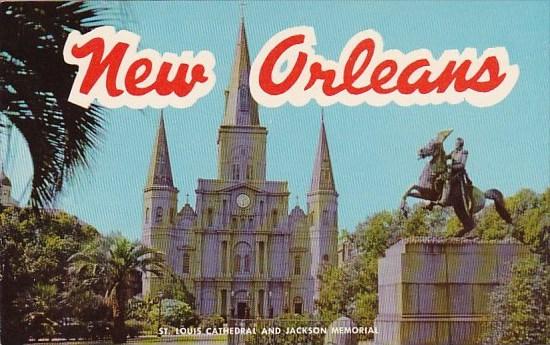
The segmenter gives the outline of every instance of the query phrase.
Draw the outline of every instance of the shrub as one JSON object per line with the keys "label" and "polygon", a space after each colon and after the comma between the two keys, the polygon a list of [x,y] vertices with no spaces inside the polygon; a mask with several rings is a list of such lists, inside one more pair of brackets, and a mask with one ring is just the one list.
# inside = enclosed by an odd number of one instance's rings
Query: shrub
{"label": "shrub", "polygon": [[200,327],[204,329],[209,328],[217,328],[222,327],[225,321],[223,317],[217,314],[216,314],[204,317],[201,319],[199,327]]}
{"label": "shrub", "polygon": [[534,256],[517,262],[514,266],[510,283],[495,290],[491,296],[491,321],[489,330],[483,342],[484,345],[534,345],[547,344],[550,337],[550,292],[548,288],[550,284],[550,270],[548,265],[541,261],[540,257]]}
{"label": "shrub", "polygon": [[135,338],[142,334],[146,328],[145,323],[146,322],[135,320],[126,320],[125,325],[128,337],[133,338]]}

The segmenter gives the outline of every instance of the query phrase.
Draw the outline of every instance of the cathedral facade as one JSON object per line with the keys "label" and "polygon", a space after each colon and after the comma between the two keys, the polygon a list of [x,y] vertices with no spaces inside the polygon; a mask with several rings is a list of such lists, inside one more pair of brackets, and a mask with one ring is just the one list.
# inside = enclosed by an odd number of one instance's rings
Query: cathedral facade
{"label": "cathedral facade", "polygon": [[[195,295],[196,311],[201,315],[217,314],[237,318],[271,318],[286,312],[299,313],[313,313],[320,286],[318,274],[327,265],[337,265],[338,217],[338,203],[325,128],[322,120],[313,168],[311,186],[307,198],[307,211],[297,206],[290,210],[288,184],[284,181],[270,181],[266,179],[266,155],[267,129],[260,124],[257,104],[251,96],[248,83],[250,63],[244,22],[241,22],[229,87],[225,94],[225,111],[218,133],[217,179],[198,179],[194,208],[188,201],[178,212],[178,189],[174,186],[167,139],[162,114],[156,137],[144,193],[142,242],[165,253],[166,264],[183,279],[189,291]],[[145,274],[143,278],[143,293],[156,294],[165,279]]]}

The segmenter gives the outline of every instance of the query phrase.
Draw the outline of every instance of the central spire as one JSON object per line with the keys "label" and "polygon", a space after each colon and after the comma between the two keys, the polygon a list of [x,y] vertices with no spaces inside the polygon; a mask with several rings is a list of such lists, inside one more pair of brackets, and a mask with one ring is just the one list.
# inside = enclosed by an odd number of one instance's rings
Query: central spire
{"label": "central spire", "polygon": [[252,99],[249,86],[250,62],[244,19],[241,19],[233,66],[231,73],[229,86],[225,94],[225,111],[223,120],[218,132],[218,178],[222,180],[237,181],[241,183],[245,181],[264,181],[266,177],[266,148],[267,132],[266,128],[261,126],[259,120],[257,103]]}
{"label": "central spire", "polygon": [[226,94],[226,104],[224,117],[222,125],[229,126],[259,126],[258,106],[251,96],[249,87],[250,59],[245,29],[244,18],[241,18],[239,31],[233,65],[230,78],[230,82]]}

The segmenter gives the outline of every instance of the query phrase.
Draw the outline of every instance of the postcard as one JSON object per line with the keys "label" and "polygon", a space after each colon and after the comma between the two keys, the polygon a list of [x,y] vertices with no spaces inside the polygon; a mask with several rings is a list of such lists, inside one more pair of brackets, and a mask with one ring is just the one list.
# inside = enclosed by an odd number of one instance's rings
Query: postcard
{"label": "postcard", "polygon": [[550,2],[539,1],[118,1],[0,2],[0,344],[155,344],[242,345],[546,345],[550,338],[550,68]]}

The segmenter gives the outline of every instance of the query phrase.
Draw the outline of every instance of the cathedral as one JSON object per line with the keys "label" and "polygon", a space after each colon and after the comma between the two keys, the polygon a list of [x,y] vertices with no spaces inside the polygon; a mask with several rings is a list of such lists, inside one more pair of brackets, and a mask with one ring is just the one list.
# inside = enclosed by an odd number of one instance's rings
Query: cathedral
{"label": "cathedral", "polygon": [[[338,195],[335,186],[325,127],[322,121],[314,160],[310,190],[307,195],[307,211],[297,206],[289,210],[289,194],[287,181],[266,181],[266,155],[267,129],[261,125],[257,105],[250,93],[249,84],[250,60],[244,24],[241,20],[229,87],[225,93],[225,111],[218,133],[217,179],[197,179],[195,207],[188,202],[178,211],[178,191],[173,182],[168,144],[162,115],[155,140],[148,174],[144,190],[142,243],[164,253],[167,265],[184,281],[188,289],[195,297],[195,309],[201,315],[218,315],[235,318],[272,318],[286,312],[301,314],[313,313],[320,288],[319,272],[329,265],[337,265],[338,227]],[[146,274],[143,278],[143,293],[156,294],[166,278],[160,278]]]}

